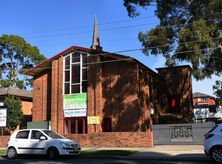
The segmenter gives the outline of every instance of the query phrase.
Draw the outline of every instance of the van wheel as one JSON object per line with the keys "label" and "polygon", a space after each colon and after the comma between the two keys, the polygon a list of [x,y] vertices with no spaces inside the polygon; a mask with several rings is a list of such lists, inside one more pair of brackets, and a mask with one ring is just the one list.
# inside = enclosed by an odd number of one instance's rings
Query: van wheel
{"label": "van wheel", "polygon": [[222,163],[222,147],[217,147],[213,149],[211,154],[212,154],[213,159],[217,162]]}
{"label": "van wheel", "polygon": [[49,148],[47,152],[48,158],[50,159],[54,159],[58,158],[59,154],[57,149],[55,148]]}
{"label": "van wheel", "polygon": [[17,152],[15,148],[13,147],[9,147],[7,151],[7,158],[12,159],[16,158],[17,156]]}

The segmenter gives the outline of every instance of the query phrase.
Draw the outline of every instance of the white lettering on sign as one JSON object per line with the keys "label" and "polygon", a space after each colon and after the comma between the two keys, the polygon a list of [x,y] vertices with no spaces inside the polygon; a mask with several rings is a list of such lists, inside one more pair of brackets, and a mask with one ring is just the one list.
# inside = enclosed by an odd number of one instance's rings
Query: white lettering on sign
{"label": "white lettering on sign", "polygon": [[6,127],[7,115],[7,110],[5,107],[4,109],[0,109],[0,127]]}
{"label": "white lettering on sign", "polygon": [[86,115],[86,109],[80,109],[76,110],[64,110],[64,117],[85,117]]}

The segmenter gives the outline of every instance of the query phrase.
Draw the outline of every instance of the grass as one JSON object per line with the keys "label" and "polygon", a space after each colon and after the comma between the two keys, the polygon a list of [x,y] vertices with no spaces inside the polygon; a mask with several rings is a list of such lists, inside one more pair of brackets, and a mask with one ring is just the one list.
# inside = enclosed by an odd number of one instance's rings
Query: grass
{"label": "grass", "polygon": [[82,150],[80,154],[80,156],[89,156],[87,155],[92,156],[117,156],[115,155],[120,156],[128,156],[136,152],[137,151],[129,150]]}
{"label": "grass", "polygon": [[0,156],[5,156],[6,154],[6,148],[0,148]]}

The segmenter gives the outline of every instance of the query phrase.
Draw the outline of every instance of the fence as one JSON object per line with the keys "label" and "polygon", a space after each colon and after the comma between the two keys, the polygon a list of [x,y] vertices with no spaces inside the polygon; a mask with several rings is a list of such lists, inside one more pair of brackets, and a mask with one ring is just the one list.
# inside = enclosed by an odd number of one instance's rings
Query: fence
{"label": "fence", "polygon": [[206,134],[213,126],[214,128],[214,123],[210,122],[206,123],[194,124],[163,124],[153,125],[153,131],[154,145],[162,145],[166,144],[166,145],[191,144],[199,145],[203,144],[204,140],[204,134]]}

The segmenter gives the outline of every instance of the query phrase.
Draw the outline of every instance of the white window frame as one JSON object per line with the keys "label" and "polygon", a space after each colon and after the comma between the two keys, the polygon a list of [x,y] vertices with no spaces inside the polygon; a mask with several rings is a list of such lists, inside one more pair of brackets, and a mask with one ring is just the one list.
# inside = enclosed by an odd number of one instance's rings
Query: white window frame
{"label": "white window frame", "polygon": [[[63,71],[64,69],[63,74],[63,95],[76,94],[82,93],[86,93],[87,92],[82,92],[82,82],[87,82],[87,80],[83,80],[82,71],[83,69],[87,69],[87,65],[83,66],[83,55],[89,56],[89,54],[84,52],[78,51],[74,51],[70,53],[63,57]],[[80,83],[72,83],[72,65],[80,65]],[[78,53],[80,53],[80,62],[74,62],[73,64],[72,59],[72,54],[77,52]],[[72,89],[72,85],[79,85],[80,87],[80,92],[78,93],[71,93]],[[65,59],[69,57],[70,59],[70,68],[68,69],[65,68]],[[69,71],[70,75],[70,78],[68,82],[65,82],[65,71]],[[65,84],[66,84],[69,83],[69,93],[67,94],[65,94]]]}

